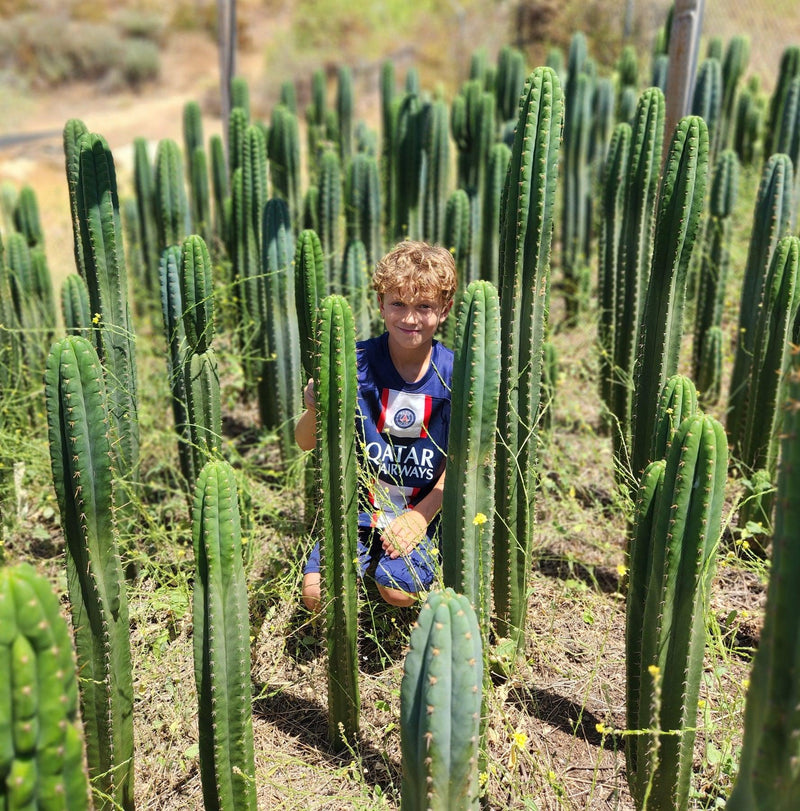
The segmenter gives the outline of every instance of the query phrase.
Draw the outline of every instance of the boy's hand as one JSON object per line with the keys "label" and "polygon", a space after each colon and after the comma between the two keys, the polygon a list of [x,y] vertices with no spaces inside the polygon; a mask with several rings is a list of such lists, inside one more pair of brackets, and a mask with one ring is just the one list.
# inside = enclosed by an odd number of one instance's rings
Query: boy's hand
{"label": "boy's hand", "polygon": [[420,512],[413,510],[407,510],[395,518],[384,530],[381,537],[383,550],[393,559],[410,553],[426,535],[427,529],[427,522],[425,518]]}
{"label": "boy's hand", "polygon": [[305,406],[309,409],[315,409],[316,403],[313,378],[309,378],[309,379],[303,393]]}

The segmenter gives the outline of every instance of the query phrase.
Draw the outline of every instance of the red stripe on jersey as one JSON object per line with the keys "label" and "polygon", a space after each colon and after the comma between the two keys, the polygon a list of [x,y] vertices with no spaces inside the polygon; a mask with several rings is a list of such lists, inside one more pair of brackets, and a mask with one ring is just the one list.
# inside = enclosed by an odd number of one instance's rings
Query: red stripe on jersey
{"label": "red stripe on jersey", "polygon": [[382,432],[385,426],[390,390],[385,388],[381,391],[381,411],[376,426],[378,433]]}
{"label": "red stripe on jersey", "polygon": [[423,423],[420,430],[420,438],[428,438],[428,431],[427,431],[431,415],[432,407],[432,397],[425,394]]}

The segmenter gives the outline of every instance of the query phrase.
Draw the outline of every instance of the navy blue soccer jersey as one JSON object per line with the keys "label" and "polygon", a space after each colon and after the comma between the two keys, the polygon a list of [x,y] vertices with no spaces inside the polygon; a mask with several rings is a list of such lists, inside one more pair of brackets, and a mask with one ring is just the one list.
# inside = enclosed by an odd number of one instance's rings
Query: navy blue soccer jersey
{"label": "navy blue soccer jersey", "polygon": [[[384,528],[400,513],[416,504],[429,493],[445,468],[449,427],[453,352],[434,340],[430,366],[421,381],[407,383],[395,369],[389,353],[388,333],[377,337],[357,343],[359,449],[363,476],[360,490],[359,525]],[[436,519],[429,527],[429,535],[435,530]]]}

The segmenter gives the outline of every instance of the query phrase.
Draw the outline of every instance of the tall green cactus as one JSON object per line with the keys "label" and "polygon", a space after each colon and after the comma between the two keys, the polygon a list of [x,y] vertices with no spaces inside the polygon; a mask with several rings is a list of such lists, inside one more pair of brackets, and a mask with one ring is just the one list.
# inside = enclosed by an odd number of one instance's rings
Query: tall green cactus
{"label": "tall green cactus", "polygon": [[774,154],[764,166],[755,204],[752,230],[741,293],[735,358],[730,382],[726,426],[735,458],[742,443],[746,405],[747,384],[752,364],[754,336],[763,296],[764,285],[773,256],[779,242],[788,232],[793,204],[793,175],[791,163],[787,155]]}
{"label": "tall green cactus", "polygon": [[305,228],[298,237],[294,265],[295,278],[294,287],[302,367],[306,378],[312,377],[314,371],[316,312],[320,302],[327,294],[326,282],[321,243],[315,231]]}
{"label": "tall green cactus", "polygon": [[699,272],[693,345],[692,366],[695,378],[699,378],[701,370],[701,360],[706,334],[713,326],[721,327],[723,308],[730,262],[730,252],[732,236],[732,217],[738,193],[739,164],[734,150],[726,149],[721,152],[716,162],[709,201],[709,215],[706,226],[704,246]]}
{"label": "tall green cactus", "polygon": [[79,143],[82,136],[88,132],[87,126],[80,119],[72,118],[67,121],[64,127],[62,137],[68,191],[70,203],[74,253],[77,271],[81,276],[86,277],[85,269],[83,265],[84,257],[79,220],[77,192],[79,183],[80,155]]}
{"label": "tall green cactus", "polygon": [[157,272],[160,250],[158,244],[156,218],[155,183],[152,164],[148,152],[147,140],[140,136],[134,139],[134,186],[138,216],[139,240],[144,268],[145,288],[155,299]]}
{"label": "tall green cactus", "polygon": [[287,200],[293,227],[297,227],[302,211],[301,174],[299,128],[297,116],[284,105],[279,104],[273,108],[267,144],[267,150],[269,162],[269,172],[272,184],[273,194]]}
{"label": "tall green cactus", "polygon": [[189,156],[193,155],[196,148],[203,147],[204,143],[202,120],[202,112],[199,103],[194,100],[189,100],[184,104],[182,115],[184,154],[188,160]]}
{"label": "tall green cactus", "polygon": [[195,680],[197,689],[200,767],[204,807],[213,811],[256,810],[256,798],[247,592],[242,556],[241,529],[235,473],[225,461],[216,460],[206,463],[197,480],[193,511],[193,540],[195,563],[193,602],[193,636]]}
{"label": "tall green cactus", "polygon": [[358,733],[360,709],[357,644],[357,521],[358,517],[355,426],[357,390],[355,344],[352,316],[345,298],[333,294],[321,302],[317,323],[318,362],[315,371],[318,445],[320,449],[320,488],[323,495],[323,527],[321,552],[323,597],[325,608],[325,637],[328,643],[328,680],[329,740],[336,746],[353,741]]}
{"label": "tall green cactus", "polygon": [[501,122],[510,121],[516,122],[520,95],[524,87],[526,75],[525,68],[525,56],[521,51],[508,45],[503,45],[499,52],[495,88],[497,113]]}
{"label": "tall green cactus", "polygon": [[230,255],[230,225],[226,211],[226,203],[230,198],[230,186],[224,150],[224,145],[221,135],[214,133],[209,141],[211,192],[213,199],[213,237],[212,248],[216,254],[220,246],[226,246]]}
{"label": "tall green cactus", "polygon": [[13,212],[13,220],[16,230],[24,236],[29,247],[44,246],[44,236],[40,218],[38,202],[35,191],[31,186],[26,184],[20,189]]}
{"label": "tall green cactus", "polygon": [[700,65],[695,84],[691,108],[691,114],[701,116],[709,127],[710,161],[714,163],[719,135],[718,130],[723,98],[723,89],[722,68],[719,58],[706,58]]}
{"label": "tall green cactus", "polygon": [[83,763],[83,746],[78,719],[78,691],[75,659],[67,625],[61,615],[59,603],[46,580],[27,563],[0,569],[0,719],[0,808],[46,808],[61,811],[83,811],[90,808],[88,784]]}
{"label": "tall green cactus", "polygon": [[481,210],[482,220],[481,226],[482,232],[480,244],[480,278],[490,281],[495,287],[499,287],[499,258],[501,233],[500,228],[502,213],[502,198],[511,152],[509,147],[504,143],[495,143],[489,151],[484,200],[483,198]]}
{"label": "tall green cactus", "polygon": [[631,126],[623,121],[615,129],[611,139],[603,175],[600,219],[598,281],[599,312],[598,317],[598,344],[600,355],[600,392],[607,409],[612,410],[616,370],[613,364],[617,355],[615,344],[619,331],[617,319],[622,314],[617,312],[618,286],[622,281],[621,267],[623,260],[623,232],[622,227],[626,208],[627,176],[630,154]]}
{"label": "tall green cactus", "polygon": [[705,190],[709,148],[707,128],[703,119],[688,115],[678,123],[671,144],[662,180],[650,278],[640,323],[642,333],[634,370],[635,400],[632,443],[632,471],[636,477],[652,461],[649,457],[659,394],[667,379],[676,372],[683,328],[686,276],[699,224]]}
{"label": "tall green cactus", "polygon": [[500,634],[513,637],[517,650],[523,650],[527,597],[527,581],[532,551],[535,494],[537,479],[537,422],[539,411],[542,353],[548,310],[550,255],[560,137],[565,107],[560,82],[552,68],[538,68],[529,76],[521,103],[504,198],[500,262],[501,272],[501,381],[497,456],[494,597]]}
{"label": "tall green cactus", "polygon": [[183,160],[177,143],[168,137],[158,142],[155,163],[155,200],[158,237],[157,245],[160,253],[169,245],[180,244],[191,229],[189,206],[184,180]]}
{"label": "tall green cactus", "polygon": [[723,428],[716,420],[699,414],[684,420],[670,445],[659,490],[657,466],[649,468],[642,487],[658,489],[651,513],[644,508],[648,495],[641,497],[638,518],[649,526],[648,536],[637,527],[631,549],[631,562],[627,612],[628,728],[642,733],[626,737],[629,785],[637,807],[686,809],[688,805],[699,692],[705,641],[705,616],[721,527],[721,516],[727,472],[727,447]]}
{"label": "tall green cactus", "polygon": [[720,130],[718,144],[720,149],[726,149],[732,146],[732,133],[734,121],[738,85],[743,75],[750,57],[750,44],[747,35],[736,35],[731,38],[726,48],[722,64],[723,91],[720,121]]}
{"label": "tall green cactus", "polygon": [[165,249],[161,257],[159,268],[161,303],[165,340],[167,348],[167,371],[171,394],[173,421],[178,438],[178,449],[181,472],[188,486],[195,481],[197,474],[191,449],[191,438],[187,416],[185,380],[183,370],[187,352],[185,327],[183,317],[183,301],[181,293],[181,250],[179,246],[174,245]]}
{"label": "tall green cactus", "polygon": [[343,187],[340,161],[336,152],[331,149],[326,149],[320,158],[317,209],[318,234],[322,245],[328,283],[334,291],[338,276],[339,260],[342,253],[341,219],[342,213]]}
{"label": "tall green cactus", "polygon": [[481,713],[483,664],[481,638],[475,613],[467,597],[448,589],[429,592],[412,632],[401,685],[401,745],[403,769],[401,803],[404,811],[449,811],[453,809],[475,809],[479,808],[478,759]]}
{"label": "tall green cactus", "polygon": [[700,400],[703,405],[712,405],[718,402],[721,394],[723,362],[723,348],[724,336],[721,326],[712,326],[705,333],[699,361],[699,369],[696,377]]}
{"label": "tall green cactus", "polygon": [[767,124],[765,131],[766,144],[765,153],[771,155],[779,151],[778,146],[780,135],[780,126],[784,113],[784,108],[791,84],[794,78],[800,74],[800,46],[792,44],[783,51],[781,58],[777,82],[770,99]]}
{"label": "tall green cactus", "polygon": [[296,457],[298,450],[294,437],[294,421],[302,410],[300,395],[302,383],[300,349],[292,264],[295,258],[295,248],[288,205],[282,198],[271,198],[264,207],[262,234],[262,266],[265,308],[261,321],[265,325],[263,354],[266,359],[262,379],[259,385],[259,412],[263,425],[278,432],[283,460],[287,462]]}
{"label": "tall green cactus", "polygon": [[371,297],[369,265],[366,250],[361,240],[354,239],[347,242],[342,263],[340,285],[341,294],[347,299],[353,313],[355,332],[358,340],[368,339],[372,331],[373,309],[371,305]]}
{"label": "tall green cactus", "polygon": [[382,254],[380,180],[378,165],[374,157],[359,152],[352,157],[347,169],[344,198],[344,209],[346,224],[346,241],[358,240],[362,242],[366,253],[368,263],[371,268],[378,260]]}
{"label": "tall green cactus", "polygon": [[653,461],[665,458],[673,438],[684,420],[698,414],[698,398],[695,386],[691,379],[681,374],[675,374],[667,380],[661,392],[657,408],[655,428],[650,456]]}
{"label": "tall green cactus", "polygon": [[632,413],[633,377],[636,353],[639,345],[641,314],[649,278],[653,243],[653,227],[664,130],[665,105],[663,92],[654,86],[643,92],[639,100],[632,130],[633,134],[626,185],[626,204],[621,225],[624,246],[616,289],[615,318],[617,333],[614,344],[612,409],[619,427],[613,434],[616,469],[620,471],[629,468]]}
{"label": "tall green cactus", "polygon": [[495,497],[494,455],[500,380],[500,318],[498,293],[492,284],[484,280],[471,282],[460,299],[454,346],[455,356],[451,386],[452,400],[447,466],[442,511],[441,542],[444,584],[467,597],[478,615],[483,637],[486,642],[490,612],[491,544]]}
{"label": "tall green cactus", "polygon": [[426,166],[422,219],[423,223],[422,237],[430,243],[441,243],[443,238],[445,210],[450,189],[450,144],[448,120],[449,115],[446,103],[441,100],[434,100],[429,109],[429,121],[426,130],[424,147]]}
{"label": "tall green cactus", "polygon": [[133,809],[133,695],[127,597],[117,545],[116,508],[112,484],[112,452],[104,377],[96,352],[87,339],[73,335],[55,343],[50,350],[44,379],[52,472],[67,548],[67,580],[78,665],[81,675],[81,709],[90,779],[105,796],[101,808]]}
{"label": "tall green cactus", "polygon": [[427,114],[425,105],[417,93],[408,92],[397,101],[395,132],[393,139],[395,153],[392,162],[395,175],[393,190],[395,207],[392,217],[392,230],[389,235],[391,240],[396,241],[408,238],[418,238],[421,232],[421,195],[424,159],[424,130]]}
{"label": "tall green cactus", "polygon": [[133,480],[137,474],[139,451],[139,435],[134,331],[127,294],[127,279],[114,160],[107,143],[102,136],[86,133],[79,141],[79,174],[76,195],[80,242],[83,252],[81,266],[85,274],[93,316],[99,314],[100,320],[95,333],[95,347],[104,368],[109,399],[108,408],[114,439],[112,443],[117,476]]}
{"label": "tall green cactus", "polygon": [[796,766],[798,751],[797,685],[796,676],[800,617],[796,609],[797,585],[800,574],[800,484],[797,479],[800,468],[800,378],[795,354],[783,419],[781,458],[776,501],[775,529],[773,534],[771,564],[763,628],[751,672],[744,717],[744,733],[738,774],[726,808],[732,811],[789,811],[800,803],[800,786]]}
{"label": "tall green cactus", "polygon": [[189,216],[194,231],[205,240],[210,240],[212,231],[210,192],[208,164],[205,148],[198,146],[188,158],[188,166],[190,197]]}
{"label": "tall green cactus", "polygon": [[348,65],[340,65],[337,75],[336,109],[338,126],[338,142],[339,154],[342,165],[346,167],[353,154],[353,134],[354,130],[353,117],[353,110],[354,104],[352,71]]}
{"label": "tall green cactus", "polygon": [[87,286],[82,277],[75,272],[65,277],[61,290],[61,301],[62,313],[67,334],[88,336],[92,328],[92,317]]}

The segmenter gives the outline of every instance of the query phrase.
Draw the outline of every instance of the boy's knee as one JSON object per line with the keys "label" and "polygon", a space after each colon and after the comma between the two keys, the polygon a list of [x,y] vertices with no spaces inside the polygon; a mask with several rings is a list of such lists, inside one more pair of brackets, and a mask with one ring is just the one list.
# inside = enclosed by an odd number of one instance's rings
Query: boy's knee
{"label": "boy's knee", "polygon": [[384,601],[393,606],[398,607],[408,607],[413,605],[417,600],[417,595],[413,593],[407,592],[400,589],[392,588],[377,584],[379,592]]}
{"label": "boy's knee", "polygon": [[321,604],[321,598],[320,575],[318,572],[311,572],[304,575],[302,585],[302,600],[306,608],[310,611],[316,613],[320,610]]}

